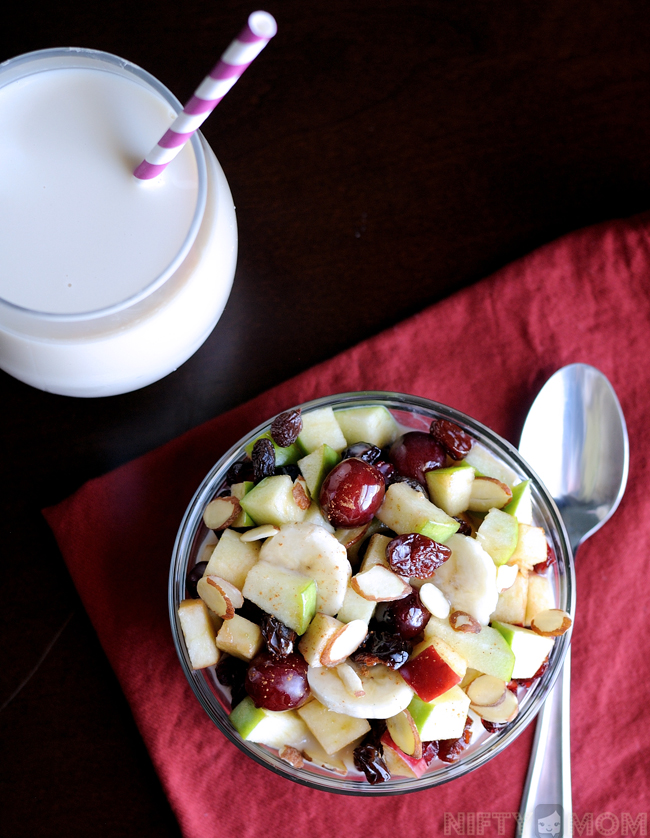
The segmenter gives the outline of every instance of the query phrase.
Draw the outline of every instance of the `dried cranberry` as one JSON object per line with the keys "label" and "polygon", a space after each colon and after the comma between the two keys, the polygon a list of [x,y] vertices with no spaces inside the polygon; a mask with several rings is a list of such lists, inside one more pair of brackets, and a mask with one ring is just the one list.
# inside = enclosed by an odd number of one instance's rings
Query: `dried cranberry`
{"label": "dried cranberry", "polygon": [[486,731],[490,733],[496,733],[502,731],[509,724],[506,722],[491,722],[484,719],[481,719],[482,724]]}
{"label": "dried cranberry", "polygon": [[294,643],[297,638],[297,633],[275,617],[269,614],[265,614],[261,620],[260,628],[268,649],[271,653],[277,656],[286,656],[293,652]]}
{"label": "dried cranberry", "polygon": [[251,481],[254,479],[253,464],[251,460],[247,459],[243,461],[234,463],[229,469],[226,476],[226,482],[230,485],[247,481]]}
{"label": "dried cranberry", "polygon": [[373,785],[390,780],[391,776],[383,759],[382,751],[376,745],[369,743],[363,743],[354,749],[353,755],[355,767],[359,770],[363,772],[368,782]]}
{"label": "dried cranberry", "polygon": [[554,550],[551,545],[547,541],[547,552],[546,559],[534,565],[535,572],[540,574],[546,572],[551,566],[557,562],[557,559]]}
{"label": "dried cranberry", "polygon": [[461,460],[468,454],[473,445],[473,438],[457,425],[445,419],[434,419],[431,424],[430,429],[430,433],[433,437],[444,449],[449,456],[455,460]]}
{"label": "dried cranberry", "polygon": [[266,438],[261,438],[256,441],[251,454],[253,466],[254,478],[254,482],[257,484],[263,479],[274,474],[275,470],[275,451],[272,441]]}
{"label": "dried cranberry", "polygon": [[369,632],[366,639],[351,656],[352,660],[362,665],[371,666],[380,663],[392,669],[397,669],[407,661],[413,645],[390,632],[373,630]]}
{"label": "dried cranberry", "polygon": [[376,446],[366,442],[357,442],[347,447],[342,453],[341,458],[346,459],[354,457],[363,460],[368,463],[375,464],[381,455],[381,450]]}
{"label": "dried cranberry", "polygon": [[442,761],[449,763],[456,762],[471,740],[471,732],[472,722],[469,716],[466,719],[463,733],[459,739],[439,740],[439,747],[438,758]]}
{"label": "dried cranberry", "polygon": [[398,536],[390,541],[386,548],[386,555],[393,571],[404,577],[424,579],[431,577],[436,569],[442,565],[451,555],[451,549],[424,535],[417,533],[407,533]]}
{"label": "dried cranberry", "polygon": [[423,751],[422,756],[428,767],[432,763],[435,758],[437,758],[439,750],[439,742],[434,740],[434,741],[422,742]]}
{"label": "dried cranberry", "polygon": [[199,580],[203,577],[205,569],[207,565],[207,561],[200,561],[187,573],[186,580],[186,589],[188,598],[196,599],[198,596],[197,585]]}
{"label": "dried cranberry", "polygon": [[303,426],[300,408],[296,408],[279,415],[273,420],[270,431],[273,441],[280,447],[287,447],[293,444],[302,430]]}

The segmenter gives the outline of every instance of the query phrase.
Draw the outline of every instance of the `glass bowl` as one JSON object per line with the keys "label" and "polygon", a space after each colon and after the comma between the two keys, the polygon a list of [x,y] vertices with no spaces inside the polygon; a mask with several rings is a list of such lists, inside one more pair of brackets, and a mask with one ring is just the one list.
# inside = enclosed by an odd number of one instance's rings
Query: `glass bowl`
{"label": "glass bowl", "polygon": [[[196,563],[209,532],[203,523],[202,514],[205,507],[222,489],[229,467],[245,457],[245,447],[261,434],[268,431],[274,417],[270,417],[234,446],[218,461],[206,476],[189,505],[179,529],[172,557],[169,580],[169,609],[173,637],[181,666],[194,693],[210,718],[227,738],[247,756],[279,775],[309,787],[342,794],[374,796],[401,794],[433,787],[462,776],[482,765],[505,749],[533,720],[553,686],[569,646],[570,632],[556,638],[546,672],[520,697],[519,716],[499,733],[475,735],[457,762],[448,764],[434,760],[429,770],[418,779],[398,777],[375,785],[369,784],[361,773],[351,772],[344,776],[306,762],[303,768],[296,768],[285,761],[272,749],[243,740],[229,722],[229,695],[218,683],[213,668],[192,670],[178,616],[179,603],[186,597],[185,582],[187,572]],[[573,616],[575,603],[575,580],[572,556],[567,535],[556,505],[539,479],[513,446],[481,423],[449,407],[423,398],[397,393],[366,391],[325,397],[300,405],[303,413],[328,406],[336,410],[377,405],[385,406],[405,429],[427,431],[433,418],[448,419],[465,429],[474,439],[511,469],[521,480],[530,479],[534,522],[545,529],[547,538],[558,558],[549,571],[557,606]]]}

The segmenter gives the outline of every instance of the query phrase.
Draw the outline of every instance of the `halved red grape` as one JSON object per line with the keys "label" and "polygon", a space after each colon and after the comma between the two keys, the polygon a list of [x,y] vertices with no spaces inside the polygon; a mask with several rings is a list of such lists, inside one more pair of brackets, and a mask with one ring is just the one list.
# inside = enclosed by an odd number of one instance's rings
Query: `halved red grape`
{"label": "halved red grape", "polygon": [[332,525],[343,528],[354,528],[370,522],[384,499],[385,483],[383,475],[376,467],[358,458],[349,458],[342,461],[330,471],[322,485],[319,499],[322,510]]}
{"label": "halved red grape", "polygon": [[300,706],[309,698],[310,690],[307,678],[307,663],[301,655],[294,653],[279,657],[267,651],[259,653],[251,662],[248,668],[245,685],[246,691],[257,707],[275,711],[292,709]]}
{"label": "halved red grape", "polygon": [[415,480],[422,485],[426,484],[425,473],[445,465],[446,455],[442,446],[428,433],[416,431],[412,431],[405,434],[397,439],[391,447],[389,456],[390,460],[401,474]]}
{"label": "halved red grape", "polygon": [[385,603],[380,603],[375,614],[377,621],[389,627],[405,640],[409,640],[417,636],[425,627],[430,619],[431,615],[427,608],[422,604],[418,591],[414,588],[412,593],[403,599]]}

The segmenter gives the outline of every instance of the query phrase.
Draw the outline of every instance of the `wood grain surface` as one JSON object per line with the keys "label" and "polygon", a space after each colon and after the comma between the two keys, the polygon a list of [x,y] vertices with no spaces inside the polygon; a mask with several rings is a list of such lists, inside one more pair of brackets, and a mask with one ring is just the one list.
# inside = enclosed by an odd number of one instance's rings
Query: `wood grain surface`
{"label": "wood grain surface", "polygon": [[[206,123],[203,131],[227,174],[237,209],[241,248],[234,288],[224,315],[202,349],[176,372],[139,392],[103,399],[72,399],[43,393],[0,373],[2,511],[0,540],[0,835],[6,838],[41,836],[178,836],[180,832],[118,686],[39,510],[64,498],[81,484],[376,333],[563,233],[595,222],[647,210],[650,200],[650,13],[644,0],[400,0],[273,0],[264,7],[277,17],[279,33]],[[254,8],[236,0],[107,0],[103,2],[17,2],[0,27],[0,61],[30,50],[56,46],[83,46],[114,52],[146,68],[185,101]],[[476,331],[480,333],[483,313],[476,311]]]}

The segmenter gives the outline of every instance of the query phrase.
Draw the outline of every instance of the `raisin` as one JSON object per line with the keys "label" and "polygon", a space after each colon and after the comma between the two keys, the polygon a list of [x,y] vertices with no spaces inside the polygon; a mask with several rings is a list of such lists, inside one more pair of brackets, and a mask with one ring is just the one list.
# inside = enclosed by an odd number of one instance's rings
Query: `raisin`
{"label": "raisin", "polygon": [[285,656],[292,653],[294,644],[297,638],[297,633],[275,617],[269,614],[265,614],[262,618],[260,628],[268,649],[273,654],[277,656]]}
{"label": "raisin", "polygon": [[407,533],[398,536],[390,541],[386,548],[386,555],[392,570],[402,576],[413,578],[425,579],[431,577],[436,569],[442,565],[451,555],[450,548],[437,542],[430,538],[418,533]]}
{"label": "raisin", "polygon": [[445,419],[434,419],[431,424],[430,429],[430,433],[452,459],[457,460],[461,460],[468,454],[472,447],[474,439],[457,425]]}
{"label": "raisin", "polygon": [[217,678],[222,685],[231,688],[231,707],[235,707],[247,694],[245,688],[245,682],[248,665],[246,662],[231,655],[223,655],[220,659],[216,666],[215,673]]}
{"label": "raisin", "polygon": [[237,614],[261,627],[262,620],[267,616],[267,612],[264,611],[258,606],[248,599],[244,599],[244,602],[241,608],[237,609]]}
{"label": "raisin", "polygon": [[373,785],[390,780],[391,776],[383,759],[382,751],[375,745],[370,743],[366,744],[362,743],[353,751],[355,768],[363,772],[368,782]]}
{"label": "raisin", "polygon": [[369,443],[363,442],[357,442],[346,448],[341,455],[341,459],[356,458],[361,459],[370,464],[375,464],[381,455],[381,449]]}
{"label": "raisin", "polygon": [[429,500],[429,496],[427,490],[420,482],[410,477],[397,473],[391,478],[391,483],[404,483],[421,493]]}
{"label": "raisin", "polygon": [[433,760],[438,757],[439,747],[439,742],[434,740],[435,741],[422,742],[423,751],[422,756],[428,766],[430,766]]}
{"label": "raisin", "polygon": [[278,415],[272,422],[270,433],[273,440],[279,447],[287,447],[293,444],[302,430],[303,426],[300,407]]}
{"label": "raisin", "polygon": [[371,666],[380,663],[392,669],[397,669],[407,661],[412,649],[412,644],[389,632],[383,631],[370,631],[366,639],[350,657],[353,661],[362,665]]}
{"label": "raisin", "polygon": [[226,476],[226,482],[230,485],[237,483],[248,481],[252,481],[254,479],[253,464],[251,460],[247,459],[243,461],[234,463],[229,469]]}
{"label": "raisin", "polygon": [[288,474],[292,479],[294,481],[301,476],[301,472],[299,467],[294,464],[287,464],[280,466],[276,466],[274,473],[277,475]]}
{"label": "raisin", "polygon": [[275,451],[272,441],[266,438],[261,438],[256,441],[252,450],[253,474],[254,483],[258,483],[263,479],[274,474],[275,470]]}
{"label": "raisin", "polygon": [[196,564],[188,573],[186,577],[186,589],[188,598],[196,599],[198,596],[197,585],[199,580],[203,577],[205,569],[207,565],[207,561],[201,561]]}
{"label": "raisin", "polygon": [[453,516],[455,521],[459,522],[460,526],[457,532],[458,534],[468,536],[472,536],[473,531],[471,526],[468,521],[463,518],[459,517]]}

